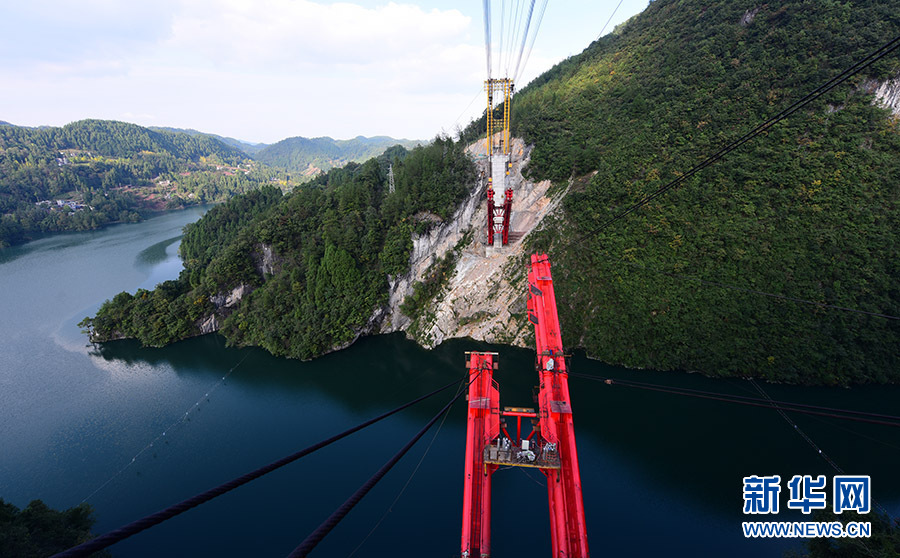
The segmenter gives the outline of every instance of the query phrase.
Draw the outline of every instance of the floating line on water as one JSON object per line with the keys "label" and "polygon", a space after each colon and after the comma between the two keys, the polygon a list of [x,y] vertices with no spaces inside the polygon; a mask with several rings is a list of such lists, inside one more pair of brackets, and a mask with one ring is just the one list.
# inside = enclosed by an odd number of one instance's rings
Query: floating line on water
{"label": "floating line on water", "polygon": [[169,425],[158,435],[133,456],[130,461],[123,466],[102,484],[80,502],[85,503],[101,491],[119,476],[137,462],[138,458],[153,447],[155,443],[166,437],[167,433],[179,425],[189,420],[191,412],[195,410],[199,411],[199,405],[204,399],[208,400],[209,396],[217,389],[222,386],[237,368],[240,367],[250,354],[249,350],[246,355],[235,365],[226,372],[218,381],[205,391],[205,393],[182,414],[180,418]]}
{"label": "floating line on water", "polygon": [[[784,419],[793,427],[794,431],[804,439],[838,474],[842,475],[846,474],[845,470],[841,467],[812,440],[785,412],[763,389],[753,378],[748,379],[755,389],[756,389],[768,400],[772,402],[773,406]],[[900,524],[884,506],[872,498],[872,504],[892,522]],[[865,545],[865,541],[859,540],[872,556],[873,555],[871,550]]]}

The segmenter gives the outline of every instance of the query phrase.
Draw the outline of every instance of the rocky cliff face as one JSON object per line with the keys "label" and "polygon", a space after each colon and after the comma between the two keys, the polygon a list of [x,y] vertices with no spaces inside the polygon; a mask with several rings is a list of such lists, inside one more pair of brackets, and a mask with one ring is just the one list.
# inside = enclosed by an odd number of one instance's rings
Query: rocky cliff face
{"label": "rocky cliff face", "polygon": [[[222,326],[225,319],[235,308],[240,301],[254,290],[252,286],[247,284],[240,284],[229,292],[225,293],[219,293],[210,297],[210,301],[215,307],[213,313],[196,322],[200,334],[206,334],[218,331]],[[272,246],[261,242],[255,246],[254,251],[251,255],[256,271],[264,278],[278,272],[282,262],[274,253]]]}
{"label": "rocky cliff face", "polygon": [[210,297],[210,301],[215,307],[215,312],[196,323],[202,335],[215,332],[220,329],[225,318],[243,298],[253,290],[252,286],[245,284],[240,284],[228,293],[220,293]]}
{"label": "rocky cliff face", "polygon": [[[528,346],[533,335],[526,317],[526,267],[528,259],[523,246],[526,236],[539,227],[542,220],[555,211],[565,191],[549,196],[550,181],[535,183],[523,179],[521,171],[528,162],[531,149],[518,140],[514,140],[512,166],[510,177],[514,192],[510,242],[507,246],[486,246],[486,225],[487,221],[485,181],[480,181],[450,220],[423,236],[415,239],[409,273],[390,282],[390,302],[372,318],[381,321],[381,332],[405,331],[408,336],[426,347],[431,348],[450,338],[465,337],[493,343],[503,343]],[[415,284],[423,280],[432,263],[448,254],[452,249],[457,252],[456,264],[443,288],[429,304],[426,312],[413,321],[399,309],[404,298],[412,293]],[[475,160],[480,171],[489,172],[483,141],[470,146],[467,151]]]}
{"label": "rocky cliff face", "polygon": [[[528,346],[532,344],[533,332],[526,316],[526,281],[528,256],[524,249],[524,241],[530,233],[540,227],[542,220],[556,210],[566,191],[560,191],[551,197],[548,192],[550,181],[535,183],[523,179],[521,172],[528,162],[531,149],[520,140],[514,140],[510,179],[514,192],[510,241],[507,246],[487,246],[486,179],[478,181],[451,219],[432,228],[427,234],[414,238],[409,272],[389,281],[390,296],[387,304],[377,309],[356,336],[402,331],[425,347],[432,348],[450,338],[466,337],[487,342]],[[452,252],[456,253],[456,262],[440,291],[427,303],[425,311],[414,320],[404,314],[400,306],[417,284],[423,281],[434,263]],[[230,291],[211,297],[215,312],[196,323],[202,334],[219,331],[224,320],[253,289],[243,283]],[[263,278],[276,272],[281,262],[270,246],[261,244],[255,247],[253,257],[255,269]],[[475,160],[479,173],[489,174],[484,141],[470,145],[466,152]],[[497,192],[501,200],[504,192]]]}
{"label": "rocky cliff face", "polygon": [[874,91],[876,101],[885,107],[890,109],[895,117],[900,117],[900,76],[899,77],[880,83]]}

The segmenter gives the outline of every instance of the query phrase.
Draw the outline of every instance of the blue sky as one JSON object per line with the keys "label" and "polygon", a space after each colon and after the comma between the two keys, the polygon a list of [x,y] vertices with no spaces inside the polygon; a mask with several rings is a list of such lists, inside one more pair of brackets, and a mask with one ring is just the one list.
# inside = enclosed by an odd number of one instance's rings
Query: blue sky
{"label": "blue sky", "polygon": [[[31,0],[0,5],[0,119],[21,125],[59,125],[85,118],[116,119],[143,125],[191,128],[254,142],[270,143],[294,135],[344,137],[381,135],[427,139],[443,130],[449,132],[483,110],[482,90],[486,72],[482,0],[459,2],[432,0],[388,2],[369,0],[335,3],[306,0],[86,0],[75,3],[53,0]],[[521,72],[520,86],[567,56],[578,53],[596,38],[619,1],[549,0],[530,58]],[[491,0],[494,38],[499,37],[499,14],[505,6],[508,21],[515,19],[515,5],[528,6],[527,0]],[[623,0],[606,32],[646,7],[648,0]],[[492,50],[495,62],[499,43]]]}

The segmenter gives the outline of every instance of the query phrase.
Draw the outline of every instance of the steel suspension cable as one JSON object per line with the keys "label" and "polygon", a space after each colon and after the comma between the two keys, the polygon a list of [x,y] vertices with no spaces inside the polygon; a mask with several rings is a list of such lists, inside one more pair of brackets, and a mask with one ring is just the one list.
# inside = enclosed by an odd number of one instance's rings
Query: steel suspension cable
{"label": "steel suspension cable", "polygon": [[491,23],[490,0],[483,0],[484,19],[485,37],[486,60],[487,64],[487,78],[490,79],[492,66],[491,61]]}
{"label": "steel suspension cable", "polygon": [[670,182],[603,223],[591,232],[597,232],[604,229],[608,226],[680,185],[701,171],[710,166],[725,156],[769,129],[777,123],[789,116],[887,55],[900,46],[900,37],[899,35],[850,67],[839,74],[742,136],[726,145],[718,151]]}
{"label": "steel suspension cable", "polygon": [[[629,380],[618,380],[585,374],[569,372],[570,376],[602,381],[608,385],[620,385],[680,395],[690,396],[765,408],[776,410],[813,449],[840,474],[844,474],[844,470],[832,459],[787,415],[785,411],[879,424],[889,426],[900,427],[900,417],[882,414],[779,401],[772,399],[753,379],[749,380],[756,390],[763,395],[764,399],[683,388],[673,388]],[[805,409],[820,409],[844,413],[886,418],[898,422],[891,422],[813,411]],[[883,514],[894,522],[900,525],[900,520],[894,518],[886,508],[879,503],[873,500],[874,504]],[[760,400],[765,403],[755,403]]]}
{"label": "steel suspension cable", "polygon": [[[897,36],[825,83],[821,85],[788,107],[707,158],[678,177],[596,227],[592,228],[581,235],[570,237],[569,244],[577,244],[582,242],[590,236],[602,230],[678,186],[698,173],[800,109],[898,48],[900,44],[900,36]],[[898,317],[882,313],[870,312],[791,297],[736,287],[726,286],[725,284],[699,279],[696,280],[725,288],[729,288],[796,302],[808,303],[833,309],[871,315],[889,319],[898,319]]]}
{"label": "steel suspension cable", "polygon": [[213,499],[312,453],[422,401],[442,392],[460,382],[456,380],[427,394],[325,440],[269,464],[174,505],[140,519],[55,555],[51,558],[71,558],[88,556],[152,527]]}
{"label": "steel suspension cable", "polygon": [[206,390],[204,395],[201,397],[182,414],[179,419],[171,423],[158,435],[133,456],[130,461],[113,474],[102,484],[82,500],[81,503],[85,503],[111,483],[115,479],[130,467],[136,464],[141,455],[153,448],[154,444],[164,438],[170,430],[172,430],[178,425],[190,420],[189,415],[191,411],[198,410],[200,403],[204,400],[209,401],[209,395],[222,386],[235,370],[241,366],[251,353],[247,352],[241,360],[227,371],[218,381]]}
{"label": "steel suspension cable", "polygon": [[[751,378],[750,382],[765,398],[771,402],[788,424],[792,426],[795,432],[799,435],[836,471],[843,476],[846,472],[807,435],[781,408],[779,408],[776,402],[772,400],[768,393]],[[882,513],[893,521],[898,522],[883,505],[873,499],[872,501],[876,507]],[[873,551],[865,546],[871,556]]]}
{"label": "steel suspension cable", "polygon": [[[521,71],[523,71],[530,57],[534,44],[536,38],[549,0],[542,0],[541,8],[540,8],[536,22],[535,28],[528,45],[524,61],[521,67]],[[518,72],[515,78],[516,83],[520,76],[519,76]]]}
{"label": "steel suspension cable", "polygon": [[[693,390],[650,384],[645,384],[599,377],[591,375],[569,372],[570,376],[579,377],[603,382],[609,385],[617,385],[673,394],[732,403],[778,410],[782,409],[800,413],[828,417],[900,428],[900,417],[885,416],[892,420],[882,420],[857,416],[842,415],[832,412],[819,411],[810,409],[805,406],[788,403],[783,403],[780,408],[777,402],[758,402],[758,400],[742,400],[741,396],[734,396],[712,392],[700,392],[692,393]],[[869,414],[861,411],[856,414]],[[845,410],[836,410],[841,412]]]}
{"label": "steel suspension cable", "polygon": [[506,3],[505,0],[500,0],[501,4],[500,32],[498,48],[498,54],[497,58],[498,60],[497,69],[498,75],[502,74],[503,61],[504,43],[505,38],[504,29],[506,19],[505,10]]}
{"label": "steel suspension cable", "polygon": [[669,388],[675,390],[692,393],[718,396],[751,401],[775,403],[779,405],[837,412],[877,418],[882,418],[894,421],[900,422],[900,416],[891,415],[846,409],[776,400],[771,399],[770,397],[766,399],[755,397],[732,394],[725,394],[718,392],[713,392],[681,387],[672,387],[633,380],[627,380],[608,378],[581,373],[570,373],[579,377],[603,381],[612,384],[624,385],[630,387],[652,387]]}
{"label": "steel suspension cable", "polygon": [[515,15],[512,19],[512,24],[510,32],[510,39],[508,43],[509,54],[506,65],[506,77],[511,77],[510,70],[512,63],[513,57],[519,37],[522,12],[522,5],[521,0],[515,0]]}
{"label": "steel suspension cable", "polygon": [[619,1],[609,18],[602,28],[600,33],[597,38],[598,41],[603,35],[607,27],[612,20],[615,14],[624,1],[620,0]]}
{"label": "steel suspension cable", "polygon": [[[302,558],[307,556],[346,516],[390,470],[415,444],[450,408],[467,390],[461,389],[410,441],[389,460],[367,481],[339,507],[315,530],[298,546],[289,554],[289,558]],[[480,376],[480,372],[470,383],[475,381]]]}
{"label": "steel suspension cable", "polygon": [[[432,438],[406,482],[380,518],[366,536],[354,549],[346,558],[352,558],[356,553],[375,532],[382,523],[393,510],[393,509],[411,483],[434,444],[443,427],[446,420],[449,415],[449,411],[443,415],[439,425]],[[460,385],[460,390],[462,389],[462,385]]]}
{"label": "steel suspension cable", "polygon": [[772,406],[786,422],[791,425],[796,433],[800,436],[830,465],[840,474],[845,474],[844,470],[810,438],[784,411],[792,409],[786,409],[776,404],[760,386],[751,378],[750,382],[759,392],[762,395],[772,403]]}
{"label": "steel suspension cable", "polygon": [[521,63],[524,50],[528,39],[531,21],[536,0],[531,0],[527,16],[524,33],[522,37],[522,42],[519,51],[515,68],[513,72],[514,82],[518,77]]}

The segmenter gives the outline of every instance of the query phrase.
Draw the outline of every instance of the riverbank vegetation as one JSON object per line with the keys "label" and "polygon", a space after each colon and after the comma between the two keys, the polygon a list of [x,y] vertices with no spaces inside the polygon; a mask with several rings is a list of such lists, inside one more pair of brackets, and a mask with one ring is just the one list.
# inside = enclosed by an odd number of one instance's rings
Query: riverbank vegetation
{"label": "riverbank vegetation", "polygon": [[[187,227],[180,249],[186,266],[178,280],[165,282],[152,291],[140,291],[136,294],[121,293],[101,307],[95,316],[82,322],[96,342],[130,336],[156,347],[200,332],[198,321],[226,305],[226,294],[243,285],[249,293],[220,313],[226,316],[220,331],[232,345],[261,345],[273,354],[308,359],[353,341],[366,326],[374,311],[386,300],[388,277],[407,271],[413,231],[425,232],[435,216],[447,220],[474,180],[474,167],[463,151],[463,145],[445,137],[437,137],[432,144],[408,151],[399,145],[370,161],[335,169],[285,195],[270,187],[233,199],[207,213],[200,221]],[[395,193],[388,192],[388,166],[393,166]]]}
{"label": "riverbank vegetation", "polygon": [[[84,503],[63,511],[58,511],[50,508],[40,500],[33,500],[23,510],[0,499],[0,556],[22,558],[43,558],[60,552],[94,538],[90,531],[94,523],[93,511],[90,505]],[[106,557],[111,556],[107,550],[91,556]]]}

